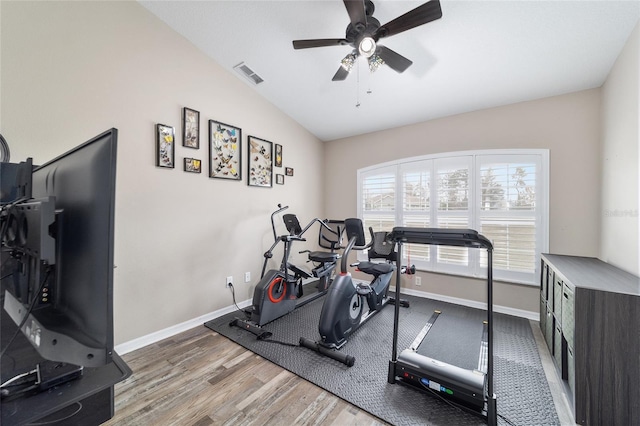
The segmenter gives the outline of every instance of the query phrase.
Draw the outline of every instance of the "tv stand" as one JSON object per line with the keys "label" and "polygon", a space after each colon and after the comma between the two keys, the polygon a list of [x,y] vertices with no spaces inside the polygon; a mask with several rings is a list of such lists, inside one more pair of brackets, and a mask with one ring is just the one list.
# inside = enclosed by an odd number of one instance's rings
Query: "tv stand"
{"label": "tv stand", "polygon": [[[49,422],[59,418],[65,418],[65,424],[101,424],[111,418],[114,412],[113,398],[114,394],[114,385],[131,375],[131,370],[115,351],[112,355],[112,362],[104,366],[92,368],[84,368],[81,377],[58,385],[39,393],[4,399],[0,403],[0,424],[17,426],[45,420]],[[4,382],[22,372],[29,371],[44,361],[20,332],[0,361],[1,369],[0,379]],[[3,348],[17,328],[6,312],[2,309],[1,328],[1,339]]]}

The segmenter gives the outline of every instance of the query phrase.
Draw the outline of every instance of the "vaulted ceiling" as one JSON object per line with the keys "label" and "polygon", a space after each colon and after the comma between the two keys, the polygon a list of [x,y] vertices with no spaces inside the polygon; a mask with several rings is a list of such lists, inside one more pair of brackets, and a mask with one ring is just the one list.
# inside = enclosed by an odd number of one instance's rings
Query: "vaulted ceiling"
{"label": "vaulted ceiling", "polygon": [[[405,72],[399,73],[384,65],[372,74],[362,57],[344,81],[331,81],[342,59],[353,50],[349,45],[293,50],[292,40],[326,38],[343,38],[350,19],[342,0],[299,1],[231,1],[139,1],[145,7],[226,69],[235,74],[272,103],[322,140],[327,141],[476,110],[557,95],[601,86],[640,17],[640,1],[552,1],[534,0],[484,1],[441,1],[442,18],[378,41],[414,62]],[[374,0],[375,8],[374,16],[383,24],[421,5],[423,1]],[[262,83],[254,85],[233,69],[243,62],[263,79]]]}

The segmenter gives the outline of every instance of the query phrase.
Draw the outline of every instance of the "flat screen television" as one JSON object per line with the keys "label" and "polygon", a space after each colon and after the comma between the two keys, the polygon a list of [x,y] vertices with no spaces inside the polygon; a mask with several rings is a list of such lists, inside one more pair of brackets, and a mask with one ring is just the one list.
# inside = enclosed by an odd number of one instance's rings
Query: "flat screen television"
{"label": "flat screen television", "polygon": [[117,129],[111,129],[60,156],[34,169],[32,174],[31,199],[5,208],[20,218],[16,227],[18,236],[24,233],[21,244],[8,242],[11,236],[6,231],[3,236],[2,263],[4,309],[43,358],[85,367],[99,367],[112,362],[113,348],[113,302],[114,234],[117,134]]}

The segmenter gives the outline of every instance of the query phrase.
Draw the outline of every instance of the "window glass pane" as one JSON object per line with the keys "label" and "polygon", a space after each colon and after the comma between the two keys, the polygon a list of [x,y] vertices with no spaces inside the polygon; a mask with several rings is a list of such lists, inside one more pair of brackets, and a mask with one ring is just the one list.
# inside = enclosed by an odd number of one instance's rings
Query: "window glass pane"
{"label": "window glass pane", "polygon": [[502,163],[493,163],[491,164],[484,164],[481,168],[481,208],[483,211],[494,210],[535,210],[536,200],[535,185],[536,187],[536,164]]}
{"label": "window glass pane", "polygon": [[429,212],[430,186],[430,171],[418,171],[416,172],[405,172],[403,175],[403,211],[418,211]]}
{"label": "window glass pane", "polygon": [[469,192],[469,177],[468,168],[438,168],[437,173],[438,210],[443,211],[455,211],[468,210]]}
{"label": "window glass pane", "polygon": [[393,211],[395,208],[395,175],[391,173],[385,173],[372,176],[368,176],[363,179],[362,185],[363,211]]}

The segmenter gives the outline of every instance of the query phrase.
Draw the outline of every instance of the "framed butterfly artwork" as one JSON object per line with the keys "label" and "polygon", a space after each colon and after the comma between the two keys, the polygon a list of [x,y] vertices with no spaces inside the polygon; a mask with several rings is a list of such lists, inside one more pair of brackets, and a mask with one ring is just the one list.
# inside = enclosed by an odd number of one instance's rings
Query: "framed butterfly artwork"
{"label": "framed butterfly artwork", "polygon": [[209,165],[209,177],[232,180],[241,180],[241,150],[242,132],[240,128],[213,120],[209,120],[209,154],[210,158]]}
{"label": "framed butterfly artwork", "polygon": [[164,168],[174,168],[175,164],[175,131],[174,127],[158,123],[156,126],[156,166]]}
{"label": "framed butterfly artwork", "polygon": [[184,171],[186,172],[197,173],[201,173],[201,161],[200,159],[190,158],[184,158]]}
{"label": "framed butterfly artwork", "polygon": [[253,136],[248,136],[248,186],[272,187],[273,163],[273,143]]}
{"label": "framed butterfly artwork", "polygon": [[189,108],[184,107],[183,110],[183,146],[185,147],[199,149],[200,143],[200,128],[199,124],[200,120],[200,112]]}

